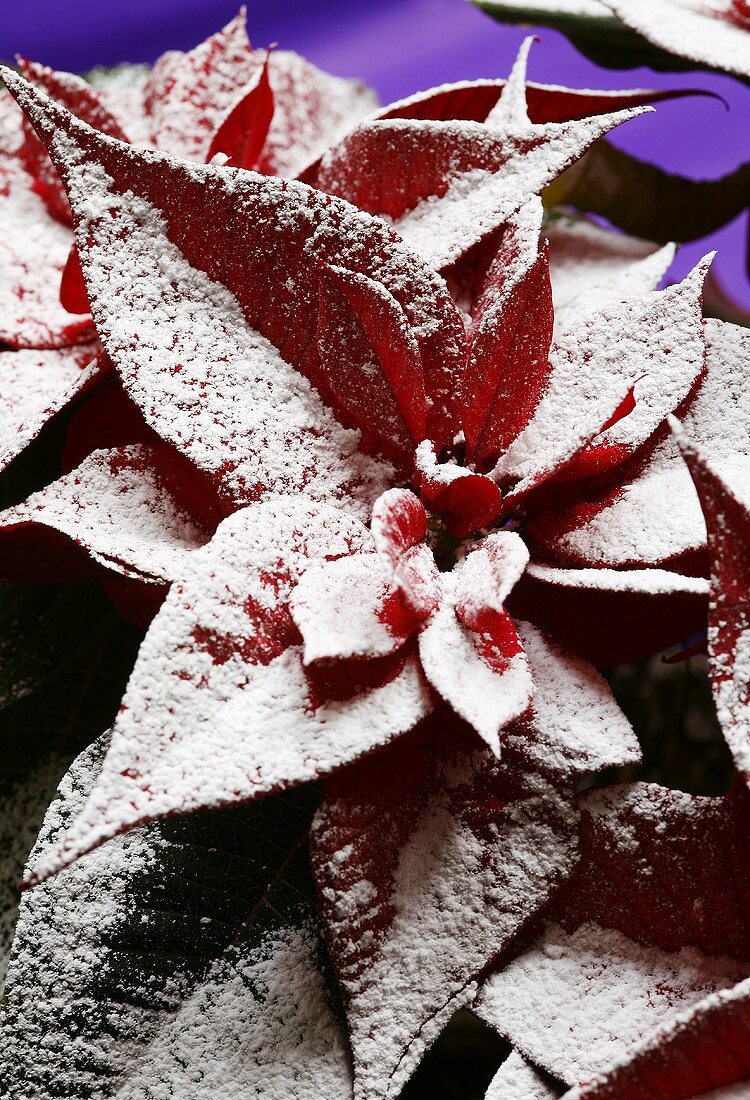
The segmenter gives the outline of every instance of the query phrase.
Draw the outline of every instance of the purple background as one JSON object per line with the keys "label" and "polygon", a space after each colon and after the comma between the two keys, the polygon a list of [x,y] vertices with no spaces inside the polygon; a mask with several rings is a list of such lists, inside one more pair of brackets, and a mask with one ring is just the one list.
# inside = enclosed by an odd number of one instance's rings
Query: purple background
{"label": "purple background", "polygon": [[[248,18],[251,41],[259,47],[277,41],[281,47],[295,49],[326,70],[344,76],[359,76],[372,85],[384,102],[436,84],[462,79],[506,76],[525,31],[499,25],[463,0],[250,0]],[[100,0],[4,0],[0,32],[0,57],[10,59],[17,53],[72,72],[123,61],[150,62],[167,48],[189,49],[236,14],[238,0],[128,0],[123,5]],[[627,150],[673,171],[699,178],[715,176],[731,169],[747,155],[744,138],[750,127],[750,90],[731,79],[708,74],[656,74],[647,69],[612,72],[600,69],[579,55],[562,35],[543,29],[530,59],[529,79],[589,88],[644,87],[697,87],[722,94],[730,110],[714,99],[693,99],[662,104],[655,115],[633,120],[616,132],[613,140]],[[709,246],[719,248],[716,271],[735,297],[750,302],[744,271],[745,218],[739,219],[709,240],[684,247],[673,273],[685,271]]]}

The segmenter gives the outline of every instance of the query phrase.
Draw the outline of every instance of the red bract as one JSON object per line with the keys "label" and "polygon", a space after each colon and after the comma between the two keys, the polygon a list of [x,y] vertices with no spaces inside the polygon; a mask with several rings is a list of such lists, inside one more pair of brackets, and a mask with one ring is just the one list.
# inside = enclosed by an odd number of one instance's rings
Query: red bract
{"label": "red bract", "polygon": [[[486,981],[475,1007],[479,1014],[508,1037],[524,1055],[570,1085],[582,1084],[570,1095],[628,1100],[632,1097],[683,1098],[744,1078],[748,1067],[748,1032],[735,1015],[714,1033],[712,1015],[721,1004],[736,1003],[750,970],[748,927],[750,884],[747,871],[747,793],[739,788],[724,799],[698,798],[654,785],[638,784],[591,793],[582,800],[581,863],[553,904],[541,935]],[[692,1020],[704,1013],[707,1046],[691,1040]]]}
{"label": "red bract", "polygon": [[[103,579],[121,595],[161,604],[138,654],[103,763],[68,821],[37,854],[27,880],[38,882],[119,833],[181,813],[234,806],[327,776],[312,839],[313,863],[328,948],[344,997],[359,1100],[394,1097],[452,1011],[472,1000],[482,976],[554,917],[574,959],[565,974],[578,981],[583,922],[593,925],[606,1003],[614,957],[644,962],[635,993],[656,1003],[650,1027],[668,1017],[660,976],[675,974],[680,1005],[743,977],[747,948],[711,868],[736,857],[734,815],[742,797],[700,803],[654,788],[589,796],[579,836],[575,787],[586,775],[639,760],[638,741],[594,668],[555,639],[602,665],[690,635],[706,615],[705,525],[693,494],[682,509],[664,504],[691,483],[665,420],[676,412],[702,447],[749,457],[740,371],[750,352],[738,329],[702,320],[703,262],[682,282],[656,290],[674,254],[565,218],[545,222],[539,193],[603,134],[640,111],[645,93],[576,93],[524,84],[525,45],[510,80],[439,88],[358,122],[371,104],[366,90],[321,74],[293,55],[250,50],[241,18],[190,54],[167,54],[147,75],[105,78],[93,85],[34,66],[4,76],[32,130],[7,139],[8,207],[18,221],[10,295],[7,370],[19,394],[49,364],[45,384],[12,410],[22,445],[79,394],[62,456],[64,475],[0,515],[0,571],[6,577]],[[704,474],[712,592],[714,679],[739,763],[745,753],[742,617],[726,654],[714,620],[746,578],[716,541],[717,487]],[[535,1038],[539,1020],[514,1010],[512,1042],[573,1085],[604,1066],[613,1048],[599,1036],[584,1055],[565,1027],[553,1058]],[[643,933],[645,894],[657,868],[664,876],[683,866],[709,880],[719,915],[694,916],[677,877]],[[544,1091],[534,1070],[517,1054],[492,1087]],[[521,954],[485,984],[480,1010],[495,1023],[506,976],[527,965]],[[46,266],[32,269],[22,237],[37,219]],[[731,959],[680,970],[689,947],[718,957],[723,934]],[[734,429],[716,440],[717,411],[734,401]],[[313,966],[314,925],[306,924],[301,988]],[[332,1016],[325,1045],[339,1070],[341,1047]],[[188,1070],[181,1054],[163,1072],[176,1081]],[[566,890],[580,841],[584,863]],[[552,956],[532,946],[531,970]],[[77,247],[62,222],[70,205]]]}

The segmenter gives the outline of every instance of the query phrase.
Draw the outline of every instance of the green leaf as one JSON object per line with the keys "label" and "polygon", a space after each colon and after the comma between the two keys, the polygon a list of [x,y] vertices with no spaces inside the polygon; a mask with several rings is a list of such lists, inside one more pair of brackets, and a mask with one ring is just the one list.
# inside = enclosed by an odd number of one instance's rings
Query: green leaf
{"label": "green leaf", "polygon": [[143,634],[121,618],[102,589],[95,585],[0,585],[0,880],[0,983],[15,921],[23,866],[60,778],[76,754],[113,722]]}
{"label": "green leaf", "polygon": [[[232,809],[169,819],[120,836],[27,894],[23,900],[6,985],[2,1030],[6,1064],[0,1074],[0,1095],[26,1100],[211,1096],[324,1096],[344,1100],[351,1088],[345,1042],[329,997],[306,850],[307,830],[318,796],[309,786]],[[107,746],[105,737],[79,757],[61,785],[61,795],[50,808],[31,862],[59,837],[88,794]]]}
{"label": "green leaf", "polygon": [[718,179],[697,181],[668,173],[655,166],[639,160],[601,140],[596,146],[549,187],[544,196],[545,205],[570,204],[583,211],[603,215],[614,225],[631,235],[662,243],[692,241],[712,233],[735,218],[750,202],[750,162],[745,163],[732,172]]}
{"label": "green leaf", "polygon": [[684,59],[659,48],[628,27],[602,5],[602,14],[589,14],[581,9],[586,6],[574,0],[561,0],[554,6],[546,4],[503,2],[503,0],[470,0],[473,4],[498,21],[518,25],[530,25],[554,29],[564,34],[581,53],[595,63],[610,69],[625,69],[646,66],[658,71],[693,71],[707,69],[696,62]]}

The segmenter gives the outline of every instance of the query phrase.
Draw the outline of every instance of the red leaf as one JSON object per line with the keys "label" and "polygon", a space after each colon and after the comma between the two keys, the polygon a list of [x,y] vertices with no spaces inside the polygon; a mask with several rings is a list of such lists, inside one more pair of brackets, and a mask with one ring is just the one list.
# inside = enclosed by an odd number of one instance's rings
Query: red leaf
{"label": "red leaf", "polygon": [[112,743],[96,787],[84,811],[38,873],[49,874],[109,837],[143,822],[172,813],[231,804],[317,777],[411,729],[432,707],[416,659],[407,651],[368,664],[365,677],[333,682],[308,674],[303,664],[300,637],[289,610],[290,593],[308,566],[371,548],[371,535],[358,521],[337,510],[300,499],[279,497],[248,507],[223,521],[210,544],[195,554],[170,591],[143,644],[113,731]]}
{"label": "red leaf", "polygon": [[683,433],[679,431],[677,438],[696,487],[708,528],[708,551],[711,577],[708,622],[708,647],[711,679],[718,717],[737,768],[746,780],[750,781],[750,674],[747,667],[750,638],[750,517],[746,476],[732,483],[718,474]]}
{"label": "red leaf", "polygon": [[[327,264],[322,270],[350,308],[375,353],[381,374],[371,374],[365,387],[361,385],[361,371],[347,369],[348,348],[344,330],[334,322],[330,302],[330,292],[322,284],[319,320],[321,351],[323,357],[340,362],[338,374],[330,383],[333,394],[346,409],[352,420],[407,454],[425,438],[428,410],[425,385],[432,381],[424,378],[419,346],[402,307],[386,288],[364,275]],[[444,389],[448,380],[437,375],[435,390]],[[450,399],[450,393],[435,393],[437,400],[444,404]]]}
{"label": "red leaf", "polygon": [[[103,343],[149,423],[169,441],[177,444],[213,477],[227,502],[241,505],[274,485],[341,498],[362,495],[366,511],[377,493],[367,486],[385,474],[358,454],[358,435],[343,428],[294,368],[306,375],[336,407],[331,390],[340,384],[340,364],[322,359],[316,333],[320,268],[325,264],[345,267],[382,284],[400,304],[417,341],[427,378],[441,377],[441,393],[449,393],[448,379],[461,370],[462,321],[445,288],[381,223],[300,185],[212,167],[188,166],[102,138],[52,105],[34,101],[32,92],[15,78],[17,91],[49,141],[57,123],[83,152],[85,164],[61,163],[80,214],[79,249]],[[332,320],[349,333],[354,369],[368,370],[374,353],[345,301]],[[444,435],[450,413],[437,401],[429,430]],[[146,282],[131,277],[134,266],[150,274]],[[201,209],[200,231],[191,210]],[[154,308],[159,308],[161,321],[154,326]],[[262,430],[265,447],[256,446]]]}
{"label": "red leaf", "polygon": [[575,859],[571,835],[576,820],[570,801],[533,771],[506,763],[499,764],[492,755],[449,724],[444,714],[392,747],[331,779],[312,831],[312,856],[331,955],[344,994],[355,1069],[355,1095],[362,1099],[397,1096],[423,1054],[455,1010],[471,1001],[478,972],[514,937],[552,893]]}
{"label": "red leaf", "polygon": [[[582,453],[590,456],[606,454],[607,462],[620,463],[650,439],[663,424],[664,418],[692,393],[704,371],[705,341],[701,311],[701,289],[707,265],[703,260],[682,283],[586,314],[557,336],[552,349],[549,383],[529,422],[500,459],[494,474],[501,480],[517,481],[512,494],[506,494],[505,507],[554,475],[567,475],[569,465]],[[605,430],[601,429],[617,412],[632,387],[635,395],[635,410]],[[625,565],[627,547],[618,547]]]}
{"label": "red leaf", "polygon": [[[526,82],[526,99],[529,118],[535,124],[580,120],[595,115],[684,97],[714,95],[702,90],[670,90],[586,91]],[[378,115],[382,118],[406,118],[444,121],[458,119],[485,122],[492,108],[496,105],[507,82],[503,80],[476,80],[458,82],[432,88],[386,106]]]}
{"label": "red leaf", "polygon": [[[738,792],[727,798],[699,798],[653,785],[639,784],[595,791],[584,798],[581,837],[582,863],[552,904],[543,936],[486,981],[476,1010],[530,1058],[570,1084],[588,1080],[594,1073],[606,1074],[660,1027],[662,1035],[703,997],[728,987],[750,972],[748,841],[745,827],[746,797]],[[723,1081],[702,1075],[699,1044],[682,1048],[695,1064],[690,1071],[692,1091],[681,1091],[679,1075],[651,1079],[651,1088],[615,1088],[636,1080],[615,1068],[609,1090],[590,1092],[596,1097],[647,1097],[662,1100],[691,1096]]]}
{"label": "red leaf", "polygon": [[[71,73],[57,71],[37,63],[20,59],[21,70],[26,79],[41,89],[77,117],[104,133],[124,141],[130,140],[117,119],[104,103],[101,95],[90,83]],[[66,225],[71,224],[71,213],[62,181],[50,162],[46,150],[34,133],[30,125],[25,120],[22,158],[27,170],[35,180],[35,189],[45,202],[51,214]],[[77,310],[73,312],[88,312],[88,310]]]}
{"label": "red leaf", "polygon": [[16,166],[0,167],[0,208],[3,220],[3,234],[0,240],[0,259],[4,275],[0,283],[0,342],[14,348],[59,348],[91,341],[95,334],[90,317],[73,319],[60,305],[58,293],[61,276],[72,242],[72,232],[50,217],[42,201],[33,191],[27,174]]}
{"label": "red leaf", "polygon": [[85,393],[101,375],[101,369],[94,359],[94,350],[89,344],[68,349],[0,351],[0,469],[4,469],[41,431],[51,419]]}
{"label": "red leaf", "polygon": [[232,167],[251,169],[256,167],[261,156],[274,114],[274,96],[269,79],[268,70],[271,53],[269,49],[262,68],[254,85],[229,113],[216,132],[211,142],[206,159],[209,163],[218,154],[223,154],[227,159],[226,163]]}
{"label": "red leaf", "polygon": [[467,458],[483,469],[490,468],[530,420],[546,386],[549,374],[549,354],[554,320],[547,249],[538,252],[538,234],[541,209],[525,207],[508,225],[475,307],[469,334],[470,353],[462,388],[462,421],[467,443]]}
{"label": "red leaf", "polygon": [[149,123],[151,140],[156,147],[191,160],[204,161],[218,127],[243,90],[256,76],[261,65],[247,38],[245,13],[243,9],[228,25],[189,52],[169,51],[157,60],[150,72],[144,90],[144,104]]}
{"label": "red leaf", "polygon": [[90,305],[77,248],[74,243],[71,249],[63,271],[60,286],[60,303],[66,311],[75,314],[90,314]]}
{"label": "red leaf", "polygon": [[5,579],[63,580],[105,576],[110,572],[156,584],[170,581],[184,571],[189,554],[208,540],[209,535],[196,524],[180,499],[182,492],[166,447],[136,446],[94,452],[78,467],[21,503],[0,513],[0,573]]}
{"label": "red leaf", "polygon": [[532,563],[512,594],[510,605],[514,616],[531,620],[571,652],[581,655],[601,668],[637,661],[697,633],[705,622],[707,592],[705,579],[659,569],[616,569],[602,568],[566,569]]}
{"label": "red leaf", "polygon": [[[574,122],[538,124],[509,119],[497,125],[463,121],[388,119],[365,122],[323,158],[312,182],[324,191],[347,198],[362,209],[392,218],[399,232],[437,269],[454,262],[478,241],[507,221],[522,206],[584,152],[593,142],[615,126],[641,112],[637,108]],[[518,69],[503,96],[513,95],[524,74]]]}

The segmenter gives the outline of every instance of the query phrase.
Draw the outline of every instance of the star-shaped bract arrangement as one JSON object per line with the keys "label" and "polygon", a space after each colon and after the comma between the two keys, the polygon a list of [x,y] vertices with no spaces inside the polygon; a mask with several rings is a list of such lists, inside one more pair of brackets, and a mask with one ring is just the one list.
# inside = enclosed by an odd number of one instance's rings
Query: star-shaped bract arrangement
{"label": "star-shaped bract arrangement", "polygon": [[[173,814],[264,805],[304,781],[330,776],[311,830],[311,856],[325,938],[344,1001],[357,1097],[395,1096],[454,1009],[473,1001],[481,976],[502,961],[574,871],[579,835],[576,783],[585,775],[638,760],[638,742],[585,654],[600,665],[680,639],[706,616],[705,526],[688,471],[665,421],[674,412],[710,459],[735,469],[748,457],[741,369],[748,351],[742,330],[701,321],[702,263],[683,282],[657,291],[673,252],[615,238],[585,222],[543,223],[539,193],[601,136],[642,109],[647,93],[577,93],[525,84],[525,47],[510,79],[439,88],[356,122],[371,104],[364,89],[324,76],[290,54],[250,51],[241,19],[189,55],[167,55],[151,72],[102,78],[96,86],[30,64],[4,78],[26,115],[4,147],[15,264],[5,368],[13,392],[30,394],[17,421],[23,445],[75,399],[60,478],[0,516],[0,568],[5,576],[122,578],[157,606],[102,761],[81,763],[75,798],[54,813],[29,865],[30,896],[21,941],[68,897],[108,878],[106,853],[163,844]],[[319,981],[317,916],[276,898],[307,834],[306,825],[262,889],[253,883],[241,939],[216,946],[216,966],[186,993],[175,1024],[152,1034],[143,1074],[179,1094],[202,1048],[194,1027],[229,1012],[247,1055],[235,1072],[250,1092],[262,1061],[277,1096],[351,1089],[346,1054],[330,1007],[303,1020],[278,1009],[286,1028],[269,1035],[263,999],[230,993],[248,966],[267,985],[286,966],[293,1000]],[[717,437],[717,409],[735,404],[734,429]],[[13,1034],[19,1067],[35,1026]],[[715,984],[736,980],[740,962],[717,969]],[[505,1075],[534,1074],[517,1055]],[[43,242],[44,268],[24,248]],[[574,917],[558,918],[572,937]]]}

